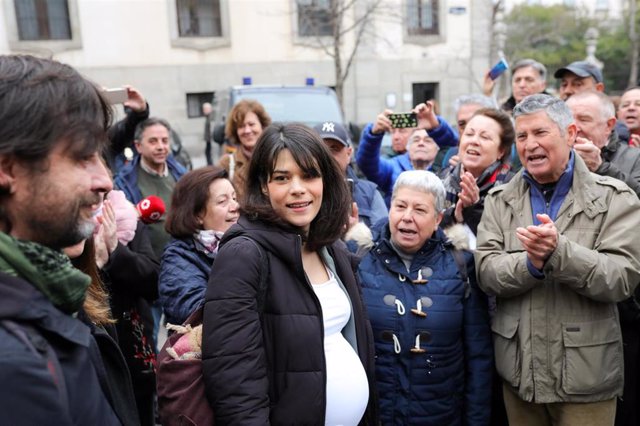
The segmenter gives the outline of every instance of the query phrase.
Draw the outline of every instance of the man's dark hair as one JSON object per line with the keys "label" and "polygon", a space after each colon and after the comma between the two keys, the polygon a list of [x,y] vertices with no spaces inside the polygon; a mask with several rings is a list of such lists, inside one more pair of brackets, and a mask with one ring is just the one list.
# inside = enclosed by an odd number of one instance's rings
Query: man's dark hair
{"label": "man's dark hair", "polygon": [[289,151],[297,164],[306,176],[321,176],[323,183],[322,204],[317,215],[311,223],[307,237],[302,235],[309,250],[316,250],[335,241],[342,235],[348,222],[348,216],[351,206],[351,199],[346,181],[337,163],[326,146],[315,131],[304,125],[295,123],[287,124],[276,123],[266,128],[261,135],[257,143],[250,162],[244,199],[241,200],[241,210],[251,219],[257,219],[294,232],[302,234],[301,230],[284,221],[273,209],[269,197],[264,192],[275,168],[279,154],[285,150]]}
{"label": "man's dark hair", "polygon": [[225,169],[217,166],[207,166],[188,172],[177,182],[172,194],[171,208],[167,217],[165,225],[165,230],[175,238],[184,238],[193,236],[193,234],[202,228],[198,221],[198,215],[202,214],[205,210],[210,197],[209,187],[216,179],[227,178],[227,173]]}
{"label": "man's dark hair", "polygon": [[134,141],[140,141],[145,129],[154,125],[160,124],[166,128],[171,136],[171,127],[169,123],[164,119],[155,117],[151,117],[139,123],[136,127],[134,135]]}
{"label": "man's dark hair", "polygon": [[[87,155],[103,149],[107,142],[106,131],[112,121],[112,111],[96,85],[82,76],[71,67],[53,60],[37,58],[29,55],[1,55],[0,63],[0,155],[9,155],[17,160],[45,170],[47,166],[43,162],[58,143],[64,143],[78,156]],[[8,188],[0,188],[0,192],[5,192]]]}

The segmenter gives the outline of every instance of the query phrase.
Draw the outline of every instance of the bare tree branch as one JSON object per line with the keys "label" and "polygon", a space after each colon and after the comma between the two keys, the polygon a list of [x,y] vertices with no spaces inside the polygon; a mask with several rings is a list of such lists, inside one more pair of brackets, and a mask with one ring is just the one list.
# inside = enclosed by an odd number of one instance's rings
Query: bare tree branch
{"label": "bare tree branch", "polygon": [[357,27],[360,26],[364,27],[366,23],[370,18],[373,13],[377,10],[379,6],[382,2],[382,0],[377,0],[370,4],[365,11],[365,13],[359,18],[355,19],[352,25],[346,28],[342,32],[342,34],[346,34],[353,30]]}
{"label": "bare tree branch", "polygon": [[[344,6],[340,8],[336,11],[336,16],[344,16],[347,10],[351,9],[355,4],[357,0],[349,0],[348,3],[344,4]],[[334,0],[336,4],[337,2],[338,4],[338,0]],[[339,2],[342,3],[342,1]]]}
{"label": "bare tree branch", "polygon": [[[343,80],[346,80],[352,63],[357,53],[360,44],[363,38],[363,35],[366,27],[364,24],[365,19],[361,20],[362,24],[359,28],[354,41],[354,45],[348,58],[344,73],[342,77]],[[375,10],[378,4],[380,4],[381,0],[377,0],[372,7],[367,10],[364,15],[365,17],[369,17]]]}
{"label": "bare tree branch", "polygon": [[[313,36],[313,41],[306,42],[302,40],[299,45],[316,49],[321,49],[324,54],[333,59],[335,78],[335,91],[342,106],[343,102],[343,93],[344,83],[356,58],[358,50],[366,36],[372,34],[379,37],[374,28],[373,21],[374,14],[384,7],[385,0],[331,0],[329,7],[319,7],[314,3],[309,7],[298,7],[299,22],[304,22],[307,36]],[[390,8],[390,13],[384,16],[385,19],[397,12],[397,6]],[[329,25],[331,29],[331,33],[326,32]],[[346,38],[353,33],[353,38]],[[348,20],[347,16],[353,19]]]}

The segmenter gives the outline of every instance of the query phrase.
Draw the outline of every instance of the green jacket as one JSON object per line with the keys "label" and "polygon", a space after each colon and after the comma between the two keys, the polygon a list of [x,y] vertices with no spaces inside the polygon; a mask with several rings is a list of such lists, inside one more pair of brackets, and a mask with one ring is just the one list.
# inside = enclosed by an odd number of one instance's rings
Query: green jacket
{"label": "green jacket", "polygon": [[507,184],[494,188],[485,201],[485,209],[478,231],[476,262],[479,286],[489,294],[495,295],[497,306],[492,325],[497,370],[506,383],[524,400],[537,403],[602,401],[621,395],[623,387],[623,361],[621,336],[616,303],[630,297],[640,278],[640,200],[626,185],[615,179],[590,173],[579,156],[575,156],[573,184],[558,213],[555,223],[559,233],[558,246],[544,266],[544,279],[535,279],[526,267],[526,254],[516,235],[516,228],[531,225],[533,221],[528,185],[520,172]]}

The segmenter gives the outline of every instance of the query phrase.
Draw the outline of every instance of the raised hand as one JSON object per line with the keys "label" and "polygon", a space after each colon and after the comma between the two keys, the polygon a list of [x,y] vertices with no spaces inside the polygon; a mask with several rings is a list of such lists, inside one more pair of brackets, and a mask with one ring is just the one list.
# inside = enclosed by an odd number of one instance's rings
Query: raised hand
{"label": "raised hand", "polygon": [[142,112],[146,110],[147,106],[146,101],[142,94],[135,88],[129,85],[123,86],[127,89],[127,93],[128,99],[124,102],[124,106],[131,108],[134,112]]}
{"label": "raised hand", "polygon": [[486,96],[491,96],[496,83],[490,76],[490,75],[488,70],[484,77],[482,89],[483,89],[483,94]]}
{"label": "raised hand", "polygon": [[600,148],[593,144],[591,140],[581,137],[577,137],[573,147],[575,152],[581,157],[591,172],[595,172],[599,168],[602,163],[601,152]]}
{"label": "raised hand", "polygon": [[439,123],[436,115],[434,109],[434,102],[430,100],[424,103],[419,104],[414,108],[413,112],[416,113],[416,117],[418,122],[418,127],[424,129],[429,130],[438,127]]}
{"label": "raised hand", "polygon": [[382,133],[391,131],[391,122],[387,116],[393,112],[387,108],[381,113],[377,116],[372,129],[372,133],[376,134],[380,134]]}

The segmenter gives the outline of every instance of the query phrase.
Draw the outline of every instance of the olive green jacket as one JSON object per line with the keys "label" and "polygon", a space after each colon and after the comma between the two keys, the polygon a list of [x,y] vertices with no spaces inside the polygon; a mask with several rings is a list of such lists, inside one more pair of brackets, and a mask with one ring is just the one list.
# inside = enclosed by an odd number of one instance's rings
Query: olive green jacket
{"label": "olive green jacket", "polygon": [[615,179],[590,173],[580,157],[575,155],[573,184],[560,209],[555,222],[559,235],[557,247],[544,266],[544,279],[535,279],[526,267],[526,254],[516,235],[516,228],[533,224],[529,185],[522,177],[522,170],[507,184],[493,189],[486,199],[484,213],[478,229],[476,264],[480,287],[489,294],[496,296],[497,307],[492,323],[497,370],[506,383],[524,400],[537,403],[602,401],[621,395],[623,386],[623,361],[621,336],[616,303],[630,297],[640,278],[640,201],[627,185]]}

